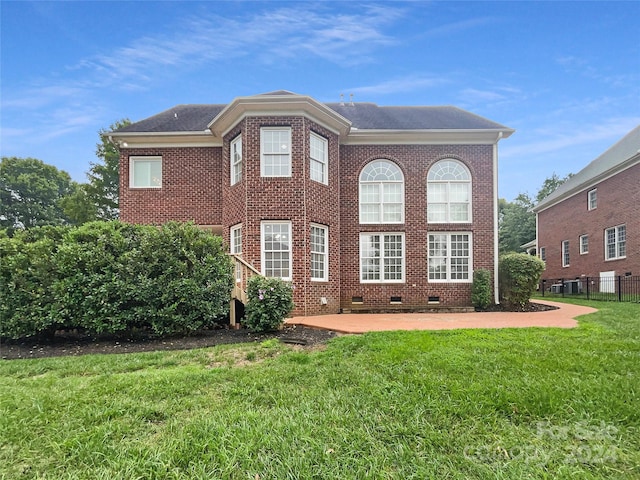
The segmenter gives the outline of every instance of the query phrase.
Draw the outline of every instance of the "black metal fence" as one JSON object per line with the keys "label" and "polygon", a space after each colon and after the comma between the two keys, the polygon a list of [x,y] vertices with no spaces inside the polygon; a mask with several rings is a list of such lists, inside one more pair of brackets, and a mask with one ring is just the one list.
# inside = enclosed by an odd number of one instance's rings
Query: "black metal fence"
{"label": "black metal fence", "polygon": [[640,303],[640,276],[611,276],[609,277],[581,277],[573,279],[556,279],[552,280],[546,279],[541,280],[539,287],[539,291],[543,297],[576,297],[591,300],[616,301],[623,302],[635,302]]}

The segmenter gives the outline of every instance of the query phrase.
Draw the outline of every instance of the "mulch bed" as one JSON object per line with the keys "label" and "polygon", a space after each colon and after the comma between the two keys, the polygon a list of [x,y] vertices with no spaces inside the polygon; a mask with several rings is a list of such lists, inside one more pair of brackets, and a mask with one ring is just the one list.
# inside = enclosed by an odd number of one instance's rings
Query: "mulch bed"
{"label": "mulch bed", "polygon": [[46,341],[33,339],[29,340],[4,341],[0,343],[0,359],[11,359],[39,358],[61,356],[75,356],[91,354],[109,354],[191,349],[208,347],[218,345],[257,342],[275,338],[287,343],[310,347],[322,344],[336,336],[335,332],[293,325],[274,332],[256,333],[246,329],[235,330],[225,329],[204,330],[188,336],[179,336],[159,338],[139,333],[135,335],[124,336],[108,335],[96,337],[73,332],[59,332],[53,338]]}
{"label": "mulch bed", "polygon": [[[246,329],[235,330],[224,328],[200,331],[192,335],[159,338],[148,334],[140,333],[133,335],[108,335],[96,337],[74,332],[61,332],[46,341],[37,339],[0,342],[0,359],[10,359],[39,358],[61,356],[76,356],[90,354],[109,354],[191,349],[208,347],[218,345],[257,342],[275,338],[287,343],[296,344],[305,347],[312,347],[323,343],[336,336],[336,332],[293,325],[286,325],[282,330],[265,333],[256,333]],[[495,305],[481,312],[520,311],[543,311],[556,309],[556,307],[531,302],[522,309],[507,309],[502,305]]]}

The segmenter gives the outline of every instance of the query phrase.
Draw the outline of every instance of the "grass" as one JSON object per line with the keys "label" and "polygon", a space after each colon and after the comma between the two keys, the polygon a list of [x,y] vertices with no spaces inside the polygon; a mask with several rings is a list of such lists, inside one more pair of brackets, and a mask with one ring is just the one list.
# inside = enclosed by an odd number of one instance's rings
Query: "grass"
{"label": "grass", "polygon": [[0,362],[0,479],[340,479],[473,479],[640,478],[640,305],[581,301],[601,311],[581,318],[579,328],[567,330],[545,328],[427,332],[391,332],[339,337],[320,350],[305,352],[271,341],[257,345],[225,346],[189,351],[57,358]]}

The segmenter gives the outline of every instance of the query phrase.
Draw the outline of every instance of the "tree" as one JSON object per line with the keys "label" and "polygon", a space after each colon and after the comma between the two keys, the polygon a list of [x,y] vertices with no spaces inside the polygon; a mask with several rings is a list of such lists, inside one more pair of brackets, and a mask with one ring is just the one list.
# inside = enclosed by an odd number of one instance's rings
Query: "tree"
{"label": "tree", "polygon": [[94,209],[94,219],[103,220],[110,220],[119,218],[119,153],[118,146],[111,141],[108,133],[131,124],[128,119],[122,119],[110,125],[108,129],[102,129],[98,132],[102,141],[96,145],[96,155],[102,161],[96,162],[91,162],[87,175],[89,182],[85,188],[84,194]]}
{"label": "tree", "polygon": [[569,174],[567,177],[561,178],[554,172],[551,177],[546,178],[533,200],[528,193],[521,193],[515,198],[513,202],[508,202],[503,199],[499,199],[499,250],[501,254],[520,251],[520,246],[536,238],[536,218],[532,208],[554,191],[568,179],[573,175]]}
{"label": "tree", "polygon": [[64,211],[63,200],[77,188],[77,184],[73,182],[67,172],[59,170],[54,166],[46,164],[40,160],[32,158],[2,157],[0,165],[0,227],[6,228],[10,236],[17,228],[28,228],[36,226],[69,224],[70,220]]}

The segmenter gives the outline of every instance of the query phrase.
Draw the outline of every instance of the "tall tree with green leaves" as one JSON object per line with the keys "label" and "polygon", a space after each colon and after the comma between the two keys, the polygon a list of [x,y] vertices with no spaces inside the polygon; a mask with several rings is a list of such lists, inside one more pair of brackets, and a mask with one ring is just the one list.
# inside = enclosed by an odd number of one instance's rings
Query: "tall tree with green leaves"
{"label": "tall tree with green leaves", "polygon": [[521,193],[515,198],[513,202],[508,202],[504,199],[500,199],[499,204],[499,250],[501,254],[512,252],[521,252],[520,246],[536,238],[536,218],[532,210],[535,205],[554,191],[568,179],[571,175],[561,178],[554,172],[551,177],[545,179],[535,198],[531,198],[528,193]]}
{"label": "tall tree with green leaves", "polygon": [[109,133],[132,123],[127,119],[122,119],[110,125],[108,129],[102,129],[98,132],[102,141],[96,145],[96,155],[101,161],[90,163],[90,168],[87,174],[89,182],[86,187],[85,195],[95,210],[95,219],[102,220],[110,220],[119,218],[119,151],[117,145],[109,139]]}
{"label": "tall tree with green leaves", "polygon": [[64,199],[73,193],[77,187],[76,183],[72,181],[68,173],[35,158],[2,157],[0,165],[0,227],[5,228],[11,236],[15,229],[46,225],[59,225],[71,223],[64,209]]}

